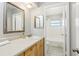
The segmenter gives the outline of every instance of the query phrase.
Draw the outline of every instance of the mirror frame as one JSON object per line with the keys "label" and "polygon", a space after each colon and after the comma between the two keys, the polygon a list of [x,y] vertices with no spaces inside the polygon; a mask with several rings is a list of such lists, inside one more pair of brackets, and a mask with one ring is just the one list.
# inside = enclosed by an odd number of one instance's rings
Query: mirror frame
{"label": "mirror frame", "polygon": [[[4,34],[13,33],[21,32],[25,32],[25,15],[24,10],[19,7],[15,5],[10,2],[4,2],[3,15],[3,32]],[[23,11],[23,30],[17,31],[7,31],[7,9],[6,5],[7,3],[10,4],[15,7]]]}
{"label": "mirror frame", "polygon": [[[43,26],[41,28],[40,25],[40,21],[39,22],[39,27],[36,27],[36,20],[37,16],[34,16],[34,28],[37,29],[43,29],[44,28],[44,16],[40,15],[43,17]],[[39,19],[40,20],[40,17]]]}

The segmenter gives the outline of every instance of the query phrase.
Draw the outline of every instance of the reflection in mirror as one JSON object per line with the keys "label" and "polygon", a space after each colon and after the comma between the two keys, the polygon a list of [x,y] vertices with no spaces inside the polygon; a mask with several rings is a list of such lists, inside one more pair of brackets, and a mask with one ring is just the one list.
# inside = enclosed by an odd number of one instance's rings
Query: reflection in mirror
{"label": "reflection in mirror", "polygon": [[[6,31],[4,31],[6,33],[6,32],[23,32],[24,31],[24,10],[23,10],[16,6],[10,3],[6,3],[5,7],[6,6],[6,9],[5,10],[6,10],[6,13],[3,14],[6,14],[6,19],[3,20],[6,22],[4,24]],[[5,24],[6,23],[6,24]],[[6,26],[5,26],[6,25]]]}
{"label": "reflection in mirror", "polygon": [[44,26],[44,20],[43,16],[35,16],[34,19],[34,28],[43,28]]}

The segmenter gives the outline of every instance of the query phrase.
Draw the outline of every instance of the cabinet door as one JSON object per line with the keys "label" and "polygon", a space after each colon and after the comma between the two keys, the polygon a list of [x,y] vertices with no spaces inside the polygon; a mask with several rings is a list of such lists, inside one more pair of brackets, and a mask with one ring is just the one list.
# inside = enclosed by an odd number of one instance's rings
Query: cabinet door
{"label": "cabinet door", "polygon": [[37,45],[37,56],[40,56],[40,42],[38,42]]}
{"label": "cabinet door", "polygon": [[25,56],[25,55],[24,51],[23,53],[19,54],[19,56]]}
{"label": "cabinet door", "polygon": [[34,56],[38,56],[37,44],[37,42],[34,46],[33,51],[34,49]]}
{"label": "cabinet door", "polygon": [[29,48],[29,49],[25,51],[25,56],[33,56],[33,47]]}
{"label": "cabinet door", "polygon": [[40,42],[40,55],[43,56],[44,54],[44,43],[43,38]]}
{"label": "cabinet door", "polygon": [[44,43],[43,39],[41,40],[37,43],[37,50],[38,56],[43,56],[44,54]]}
{"label": "cabinet door", "polygon": [[28,52],[28,54],[26,51],[25,56],[33,56],[32,52]]}

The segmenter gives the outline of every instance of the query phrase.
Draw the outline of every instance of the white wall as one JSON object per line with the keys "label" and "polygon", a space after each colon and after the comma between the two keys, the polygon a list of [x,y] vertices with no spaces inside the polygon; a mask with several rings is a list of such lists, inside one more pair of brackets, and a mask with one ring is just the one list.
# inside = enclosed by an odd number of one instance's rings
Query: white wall
{"label": "white wall", "polygon": [[26,18],[25,25],[25,35],[30,35],[31,33],[31,19],[30,14],[30,10],[26,10],[28,11],[25,11],[26,16],[24,17]]}
{"label": "white wall", "polygon": [[[9,39],[10,37],[11,40],[16,38],[24,34],[22,32],[20,33],[13,33],[3,34],[3,17],[4,19],[3,14],[4,11],[3,10],[4,3],[0,3],[0,39],[5,38]],[[31,27],[26,24],[28,23],[27,20],[29,20],[28,17],[26,17],[28,14],[27,15],[28,11],[28,8],[27,10],[25,6],[22,6],[24,5],[19,2],[18,3],[16,2],[11,2],[21,8],[25,11],[25,21],[26,22],[25,27],[25,35],[28,34],[26,33],[30,31],[28,31],[29,29]],[[27,28],[28,26],[28,30]]]}
{"label": "white wall", "polygon": [[43,8],[41,7],[39,8],[37,8],[31,11],[31,31],[32,35],[36,35],[43,36],[44,34],[44,29],[42,28],[38,29],[34,28],[34,16],[41,16],[39,15],[44,16],[43,13],[44,15],[43,10]]}

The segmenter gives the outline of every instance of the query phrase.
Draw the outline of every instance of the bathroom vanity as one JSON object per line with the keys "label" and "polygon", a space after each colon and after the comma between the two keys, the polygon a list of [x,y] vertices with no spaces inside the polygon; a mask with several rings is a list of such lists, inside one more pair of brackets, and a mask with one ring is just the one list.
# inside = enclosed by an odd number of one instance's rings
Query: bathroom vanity
{"label": "bathroom vanity", "polygon": [[[12,40],[13,41],[8,41],[10,39],[7,39],[7,41],[4,42],[1,41],[0,46],[0,56],[43,56],[44,54],[44,38],[39,36],[32,36],[30,37],[20,38]],[[25,13],[24,9],[21,8],[14,4],[10,2],[6,2],[5,4],[4,2],[3,11],[4,11],[3,14],[3,33],[6,34],[18,33],[22,33],[23,36],[25,32]],[[6,42],[7,44],[4,43]]]}
{"label": "bathroom vanity", "polygon": [[27,49],[20,54],[18,55],[21,56],[44,56],[44,38],[41,38],[40,40],[35,43]]}
{"label": "bathroom vanity", "polygon": [[26,39],[22,38],[14,40],[7,44],[3,46],[0,46],[0,56],[44,56],[44,38],[43,37],[39,37],[35,36],[37,37],[34,36],[33,37],[25,38]]}

